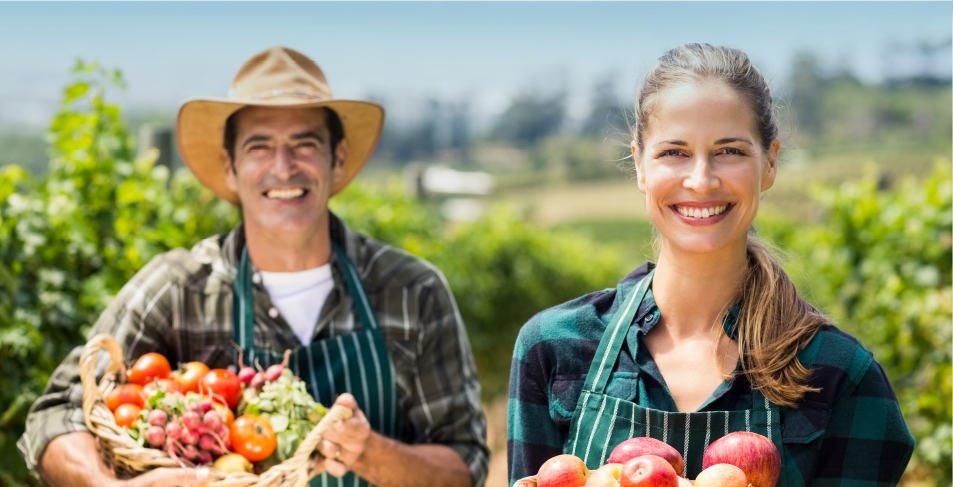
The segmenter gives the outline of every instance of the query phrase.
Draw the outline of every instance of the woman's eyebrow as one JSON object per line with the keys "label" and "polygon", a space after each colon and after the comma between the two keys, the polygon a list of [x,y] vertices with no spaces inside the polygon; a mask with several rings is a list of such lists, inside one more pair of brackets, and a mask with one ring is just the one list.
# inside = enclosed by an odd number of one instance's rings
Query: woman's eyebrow
{"label": "woman's eyebrow", "polygon": [[752,142],[745,138],[739,137],[730,137],[726,138],[720,139],[715,142],[716,145],[725,144],[735,142],[740,142],[745,143],[749,145],[754,145]]}
{"label": "woman's eyebrow", "polygon": [[656,146],[664,144],[668,144],[680,146],[688,146],[687,142],[679,140],[664,140],[666,141],[661,141],[653,145]]}

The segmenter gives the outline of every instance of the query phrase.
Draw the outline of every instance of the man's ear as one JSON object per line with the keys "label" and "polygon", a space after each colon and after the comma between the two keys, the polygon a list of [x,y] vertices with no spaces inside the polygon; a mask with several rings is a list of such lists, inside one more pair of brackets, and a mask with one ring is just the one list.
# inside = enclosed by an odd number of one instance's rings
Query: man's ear
{"label": "man's ear", "polygon": [[347,163],[348,153],[347,139],[342,139],[336,146],[334,155],[333,180],[335,184],[345,176],[346,172],[345,168]]}
{"label": "man's ear", "polygon": [[641,160],[640,155],[634,142],[631,145],[632,157],[636,171],[637,180],[639,189],[643,194],[646,193],[644,177],[644,173]]}
{"label": "man's ear", "polygon": [[778,139],[774,139],[771,143],[767,152],[767,160],[762,175],[761,192],[765,191],[773,186],[777,173],[778,156],[780,148],[780,142]]}
{"label": "man's ear", "polygon": [[223,148],[221,154],[222,155],[223,169],[225,172],[225,179],[227,187],[232,191],[236,193],[238,192],[236,176],[234,168],[234,163],[229,156],[228,151]]}

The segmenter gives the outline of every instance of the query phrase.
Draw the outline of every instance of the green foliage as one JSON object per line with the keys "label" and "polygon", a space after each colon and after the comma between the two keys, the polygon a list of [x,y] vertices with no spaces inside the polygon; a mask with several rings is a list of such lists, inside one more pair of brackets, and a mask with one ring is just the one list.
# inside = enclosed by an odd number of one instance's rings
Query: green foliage
{"label": "green foliage", "polygon": [[0,412],[0,455],[8,460],[0,473],[0,486],[36,483],[27,474],[14,444],[22,432],[26,411],[45,385],[54,368],[72,348],[82,343],[85,333],[120,287],[154,255],[175,247],[190,246],[200,239],[229,229],[237,222],[238,212],[215,198],[184,170],[171,178],[167,168],[154,166],[155,156],[134,160],[131,141],[121,120],[119,107],[105,101],[107,90],[123,87],[120,73],[79,62],[74,70],[75,82],[64,90],[63,101],[48,131],[51,158],[48,175],[36,181],[19,166],[7,166],[0,170]]}
{"label": "green foliage", "polygon": [[952,427],[953,375],[951,371],[951,324],[953,317],[953,290],[951,286],[951,247],[953,243],[953,189],[949,160],[938,163],[932,176],[921,182],[908,179],[894,191],[879,191],[875,177],[833,188],[818,189],[817,197],[826,210],[826,222],[813,228],[798,227],[790,222],[772,222],[760,229],[800,257],[795,263],[810,295],[848,331],[872,351],[885,370],[896,392],[908,424],[918,443],[912,466],[913,476],[928,478],[937,485],[951,485]]}
{"label": "green foliage", "polygon": [[484,389],[484,398],[490,399],[506,392],[513,345],[520,326],[539,311],[590,292],[613,286],[625,273],[619,254],[572,233],[544,230],[527,224],[502,208],[497,208],[475,222],[460,225],[442,237],[439,232],[441,224],[431,209],[403,195],[396,185],[374,193],[355,184],[331,201],[332,209],[355,230],[407,250],[428,260],[441,269],[450,285],[467,328]]}

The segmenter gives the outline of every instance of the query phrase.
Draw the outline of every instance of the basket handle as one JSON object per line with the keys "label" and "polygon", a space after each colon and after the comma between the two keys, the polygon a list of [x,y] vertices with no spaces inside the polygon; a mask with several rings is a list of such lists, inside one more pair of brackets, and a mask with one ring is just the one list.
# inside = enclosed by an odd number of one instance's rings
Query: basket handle
{"label": "basket handle", "polygon": [[126,368],[122,358],[123,354],[120,346],[110,334],[98,334],[86,343],[80,358],[80,376],[84,392],[83,397],[83,409],[85,422],[90,431],[95,434],[98,430],[91,420],[94,407],[99,404],[104,408],[106,407],[104,402],[100,385],[96,383],[96,365],[100,352],[104,351],[108,352],[111,360],[102,379],[103,384],[110,379],[119,382],[126,378]]}
{"label": "basket handle", "polygon": [[315,472],[308,472],[311,462],[311,456],[323,439],[326,432],[341,422],[351,418],[354,413],[350,408],[335,404],[309,433],[299,445],[294,455],[280,464],[272,467],[261,476],[257,485],[268,485],[282,476],[293,472],[296,480],[292,487],[303,487],[307,485],[311,477],[318,474],[324,469],[320,464]]}

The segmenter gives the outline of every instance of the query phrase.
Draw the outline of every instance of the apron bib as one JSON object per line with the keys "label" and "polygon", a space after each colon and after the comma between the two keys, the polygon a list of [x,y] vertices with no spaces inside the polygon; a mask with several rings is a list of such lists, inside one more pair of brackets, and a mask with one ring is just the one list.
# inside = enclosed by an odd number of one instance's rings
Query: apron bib
{"label": "apron bib", "polygon": [[[693,479],[701,472],[704,452],[711,443],[731,432],[746,431],[760,434],[772,440],[783,458],[784,452],[781,440],[778,409],[758,391],[752,390],[753,410],[675,413],[647,408],[626,400],[615,398],[605,394],[606,387],[631,323],[652,280],[654,269],[639,284],[620,309],[619,318],[609,325],[601,340],[571,421],[569,436],[563,450],[582,459],[592,471],[604,464],[614,447],[626,440],[635,437],[650,437],[664,442],[679,451],[685,462],[685,470],[677,474]],[[783,468],[776,487],[787,487]]]}
{"label": "apron bib", "polygon": [[[394,368],[381,331],[355,267],[340,246],[332,240],[332,248],[344,272],[348,290],[363,328],[350,334],[315,341],[292,351],[288,366],[305,384],[316,401],[329,407],[341,393],[347,392],[352,394],[367,418],[373,431],[395,439],[401,439],[401,434]],[[252,296],[251,271],[247,248],[243,248],[234,287],[234,335],[245,356],[247,364],[254,364],[256,359],[265,368],[283,361],[283,354],[273,350],[254,346],[254,302]],[[372,487],[367,481],[350,472],[339,479],[324,472],[311,480],[310,487]]]}

